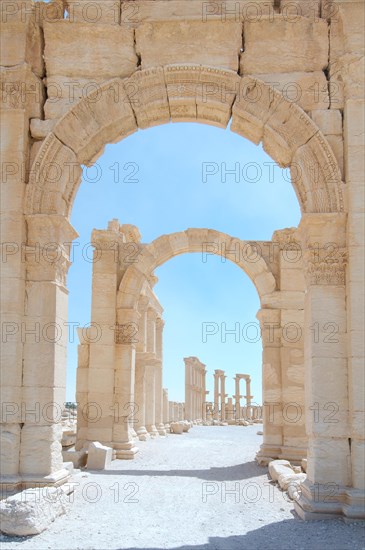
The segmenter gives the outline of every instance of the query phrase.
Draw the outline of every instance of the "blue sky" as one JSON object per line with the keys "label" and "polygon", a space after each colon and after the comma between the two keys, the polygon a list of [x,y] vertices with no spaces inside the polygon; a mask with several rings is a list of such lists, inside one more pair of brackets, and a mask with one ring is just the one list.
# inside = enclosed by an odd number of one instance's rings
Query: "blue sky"
{"label": "blue sky", "polygon": [[[300,219],[299,205],[287,172],[279,168],[263,150],[229,130],[191,123],[161,126],[138,132],[117,144],[108,145],[95,166],[84,170],[83,180],[75,201],[71,221],[79,235],[79,246],[74,249],[74,262],[69,271],[69,319],[85,327],[90,321],[92,263],[84,257],[91,257],[90,236],[93,228],[105,229],[109,220],[116,218],[122,223],[130,223],[139,226],[143,242],[147,243],[163,234],[184,230],[190,227],[206,227],[219,230],[242,239],[270,240],[274,230],[297,225]],[[204,263],[200,254],[187,254],[172,259],[155,270],[159,279],[155,291],[164,309],[164,387],[168,387],[170,400],[184,401],[184,356],[196,355],[208,367],[207,389],[213,392],[213,373],[216,368],[227,371],[226,390],[229,395],[234,394],[234,373],[249,373],[252,379],[252,391],[256,401],[261,403],[261,342],[257,337],[258,322],[255,316],[259,306],[258,294],[247,275],[231,262],[211,255]],[[77,359],[77,341],[68,344],[67,400],[74,400]],[[214,323],[217,334],[203,338],[204,323]],[[228,330],[239,329],[239,336],[227,333],[224,339],[224,326]]]}

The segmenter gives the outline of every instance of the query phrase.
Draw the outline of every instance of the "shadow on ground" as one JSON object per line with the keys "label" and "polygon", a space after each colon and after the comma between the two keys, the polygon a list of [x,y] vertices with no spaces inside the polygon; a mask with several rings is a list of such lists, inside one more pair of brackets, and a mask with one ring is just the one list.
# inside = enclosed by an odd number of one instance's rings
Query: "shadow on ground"
{"label": "shadow on ground", "polygon": [[91,473],[102,475],[137,476],[166,477],[164,476],[183,477],[193,477],[204,480],[211,481],[237,481],[260,476],[266,473],[267,470],[257,465],[256,461],[252,461],[242,464],[225,467],[214,467],[202,470],[184,470],[180,469],[168,470],[105,470],[101,471],[91,470],[85,470]]}
{"label": "shadow on ground", "polygon": [[[365,540],[364,528],[360,523],[349,525],[339,520],[305,522],[293,518],[266,525],[261,528],[251,531],[244,535],[225,537],[210,537],[206,544],[176,546],[152,547],[144,547],[143,550],[264,550],[321,550],[325,549],[338,550],[360,550],[364,548]],[[142,550],[135,547],[121,548],[118,550]],[[337,537],[339,531],[342,535],[340,546]],[[343,530],[347,535],[347,540],[343,544]]]}

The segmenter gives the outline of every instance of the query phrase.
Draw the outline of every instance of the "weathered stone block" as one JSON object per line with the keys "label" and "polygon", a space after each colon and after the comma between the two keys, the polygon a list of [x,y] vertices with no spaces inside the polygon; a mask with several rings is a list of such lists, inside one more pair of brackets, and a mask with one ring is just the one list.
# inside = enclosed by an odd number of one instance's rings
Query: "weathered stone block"
{"label": "weathered stone block", "polygon": [[72,462],[74,467],[74,468],[78,469],[82,468],[86,466],[87,460],[87,453],[85,450],[75,451],[69,450],[65,450],[61,452],[63,457],[64,462]]}
{"label": "weathered stone block", "polygon": [[93,25],[97,24],[120,25],[120,10],[121,12],[120,0],[98,0],[91,2],[88,0],[66,0],[66,5],[68,13],[68,18],[71,23],[81,23]]}
{"label": "weathered stone block", "polygon": [[293,474],[293,470],[289,461],[285,460],[273,460],[273,461],[269,463],[268,468],[269,474],[273,481],[278,481],[280,475],[285,474]]}
{"label": "weathered stone block", "polygon": [[0,454],[1,474],[2,476],[18,474],[20,445],[20,424],[10,424],[6,423],[1,425],[0,430]]}
{"label": "weathered stone block", "polygon": [[184,424],[179,422],[171,422],[170,425],[171,433],[176,434],[182,434],[184,431]]}
{"label": "weathered stone block", "polygon": [[239,53],[242,46],[242,26],[240,22],[230,22],[210,21],[205,23],[201,21],[177,22],[166,22],[143,23],[136,30],[136,49],[141,58],[142,69],[175,63],[195,63],[210,66],[212,57],[216,60],[214,66],[237,71],[238,67]]}
{"label": "weathered stone block", "polygon": [[42,80],[32,72],[30,65],[26,63],[12,67],[0,67],[1,93],[1,108],[4,110],[25,109],[25,113],[28,118],[35,117],[42,117],[43,104],[45,100],[45,89]]}
{"label": "weathered stone block", "polygon": [[281,489],[285,491],[289,489],[289,487],[295,488],[299,489],[300,483],[304,482],[306,478],[307,477],[305,473],[297,473],[293,472],[290,474],[284,473],[280,475],[278,479],[278,483]]}
{"label": "weathered stone block", "polygon": [[40,426],[39,422],[34,425],[25,424],[22,428],[21,433],[20,472],[24,474],[45,476],[62,469],[62,447],[60,442],[62,435],[62,428],[60,424],[48,426]]}
{"label": "weathered stone block", "polygon": [[313,121],[320,129],[325,136],[332,135],[342,135],[342,115],[340,110],[336,109],[327,109],[325,110],[319,109],[317,110],[313,110],[310,115]]}
{"label": "weathered stone block", "polygon": [[7,67],[12,67],[23,64],[24,62],[29,64],[33,71],[38,76],[42,76],[44,71],[44,64],[42,54],[42,38],[40,26],[36,24],[32,18],[23,16],[23,21],[6,21],[6,18],[2,20],[1,31],[1,39],[0,44],[1,60],[0,65]]}
{"label": "weathered stone block", "polygon": [[89,444],[88,453],[87,466],[89,470],[102,470],[107,469],[110,465],[112,460],[113,450],[112,448],[101,445],[99,442],[93,442]]}
{"label": "weathered stone block", "polygon": [[38,534],[48,528],[50,524],[59,516],[67,512],[69,501],[66,492],[63,488],[44,487],[42,488],[33,488],[23,491],[0,502],[0,515],[1,529],[5,534],[13,536],[26,536]]}
{"label": "weathered stone block", "polygon": [[263,17],[258,21],[244,21],[244,51],[241,55],[240,64],[240,74],[282,73],[295,72],[300,68],[303,72],[322,71],[328,65],[328,29],[327,22],[323,20],[312,21],[308,18],[300,17],[291,20],[280,14],[273,17]]}
{"label": "weathered stone block", "polygon": [[132,74],[137,67],[137,58],[134,48],[134,42],[133,29],[123,28],[103,24],[71,23],[67,21],[59,21],[51,23],[45,23],[44,27],[45,45],[45,59],[48,77],[55,75],[65,77],[65,83],[71,77],[79,77],[93,79],[97,78],[106,80],[115,77],[126,77]]}
{"label": "weathered stone block", "polygon": [[253,74],[253,78],[258,78],[282,93],[283,97],[289,101],[298,104],[303,110],[308,111],[318,109],[328,109],[329,105],[328,83],[324,74],[322,71],[316,71],[312,72],[300,72],[282,73],[278,72],[269,74]]}
{"label": "weathered stone block", "polygon": [[148,0],[137,0],[132,3],[127,0],[122,2],[121,23],[137,24],[142,22],[161,21],[179,21],[177,20],[190,21],[194,20],[202,22],[219,21],[223,22],[230,21],[242,21],[247,18],[253,18],[274,13],[274,0],[257,0],[255,3],[250,0],[227,0],[223,2],[201,2],[201,0],[157,0],[152,1]]}
{"label": "weathered stone block", "polygon": [[287,19],[291,19],[295,20],[299,16],[307,17],[312,20],[318,20],[320,13],[320,0],[280,0],[280,13],[284,15]]}

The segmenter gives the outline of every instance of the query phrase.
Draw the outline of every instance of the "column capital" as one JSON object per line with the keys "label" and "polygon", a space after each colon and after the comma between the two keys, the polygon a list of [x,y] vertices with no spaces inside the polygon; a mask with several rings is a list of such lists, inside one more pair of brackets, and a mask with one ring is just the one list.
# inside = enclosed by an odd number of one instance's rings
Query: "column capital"
{"label": "column capital", "polygon": [[24,257],[26,264],[28,273],[27,278],[30,281],[49,282],[56,282],[61,286],[66,287],[66,281],[68,270],[71,264],[70,257],[72,242],[78,235],[70,223],[64,216],[56,215],[37,214],[26,216],[28,234],[27,235],[27,244],[23,250]]}
{"label": "column capital", "polygon": [[79,236],[78,234],[66,217],[58,214],[35,214],[26,216],[27,230],[27,245],[33,245],[37,244],[41,246],[45,244],[56,243],[65,249],[69,251],[70,245],[73,240]]}

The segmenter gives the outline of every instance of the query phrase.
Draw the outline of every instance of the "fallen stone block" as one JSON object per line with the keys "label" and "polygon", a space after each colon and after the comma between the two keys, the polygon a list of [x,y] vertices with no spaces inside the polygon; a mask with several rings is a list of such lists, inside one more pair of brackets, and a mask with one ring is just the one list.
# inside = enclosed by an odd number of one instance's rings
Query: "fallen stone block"
{"label": "fallen stone block", "polygon": [[74,472],[74,466],[72,461],[68,462],[63,462],[63,468],[69,471],[70,474],[73,474]]}
{"label": "fallen stone block", "polygon": [[103,445],[98,442],[93,442],[89,445],[88,452],[87,467],[91,470],[103,470],[109,467],[111,463],[113,456],[113,448],[109,447]]}
{"label": "fallen stone block", "polygon": [[278,481],[280,475],[285,474],[293,474],[293,470],[289,461],[285,460],[273,460],[273,461],[269,463],[268,467],[269,473],[271,477],[274,481]]}
{"label": "fallen stone block", "polygon": [[301,492],[299,489],[299,485],[296,483],[294,484],[289,484],[287,492],[288,495],[291,500],[298,500],[300,496]]}
{"label": "fallen stone block", "polygon": [[171,424],[170,422],[171,433],[176,434],[182,434],[184,430],[184,425],[179,423],[180,422],[172,422]]}
{"label": "fallen stone block", "polygon": [[306,477],[306,474],[302,473],[296,473],[292,472],[294,473],[283,473],[279,475],[278,482],[279,485],[282,490],[287,491],[289,487],[290,486],[294,486],[293,487],[298,489],[301,483],[305,481]]}
{"label": "fallen stone block", "polygon": [[65,462],[72,462],[74,467],[74,468],[79,469],[86,466],[87,458],[87,452],[84,450],[76,451],[72,451],[68,450],[66,451],[62,451],[62,455],[64,463]]}
{"label": "fallen stone block", "polygon": [[62,487],[43,487],[41,488],[31,488],[23,491],[0,502],[0,519],[1,531],[7,535],[18,536],[26,536],[39,534],[49,527],[50,524],[59,516],[66,513],[69,502],[66,492]]}

